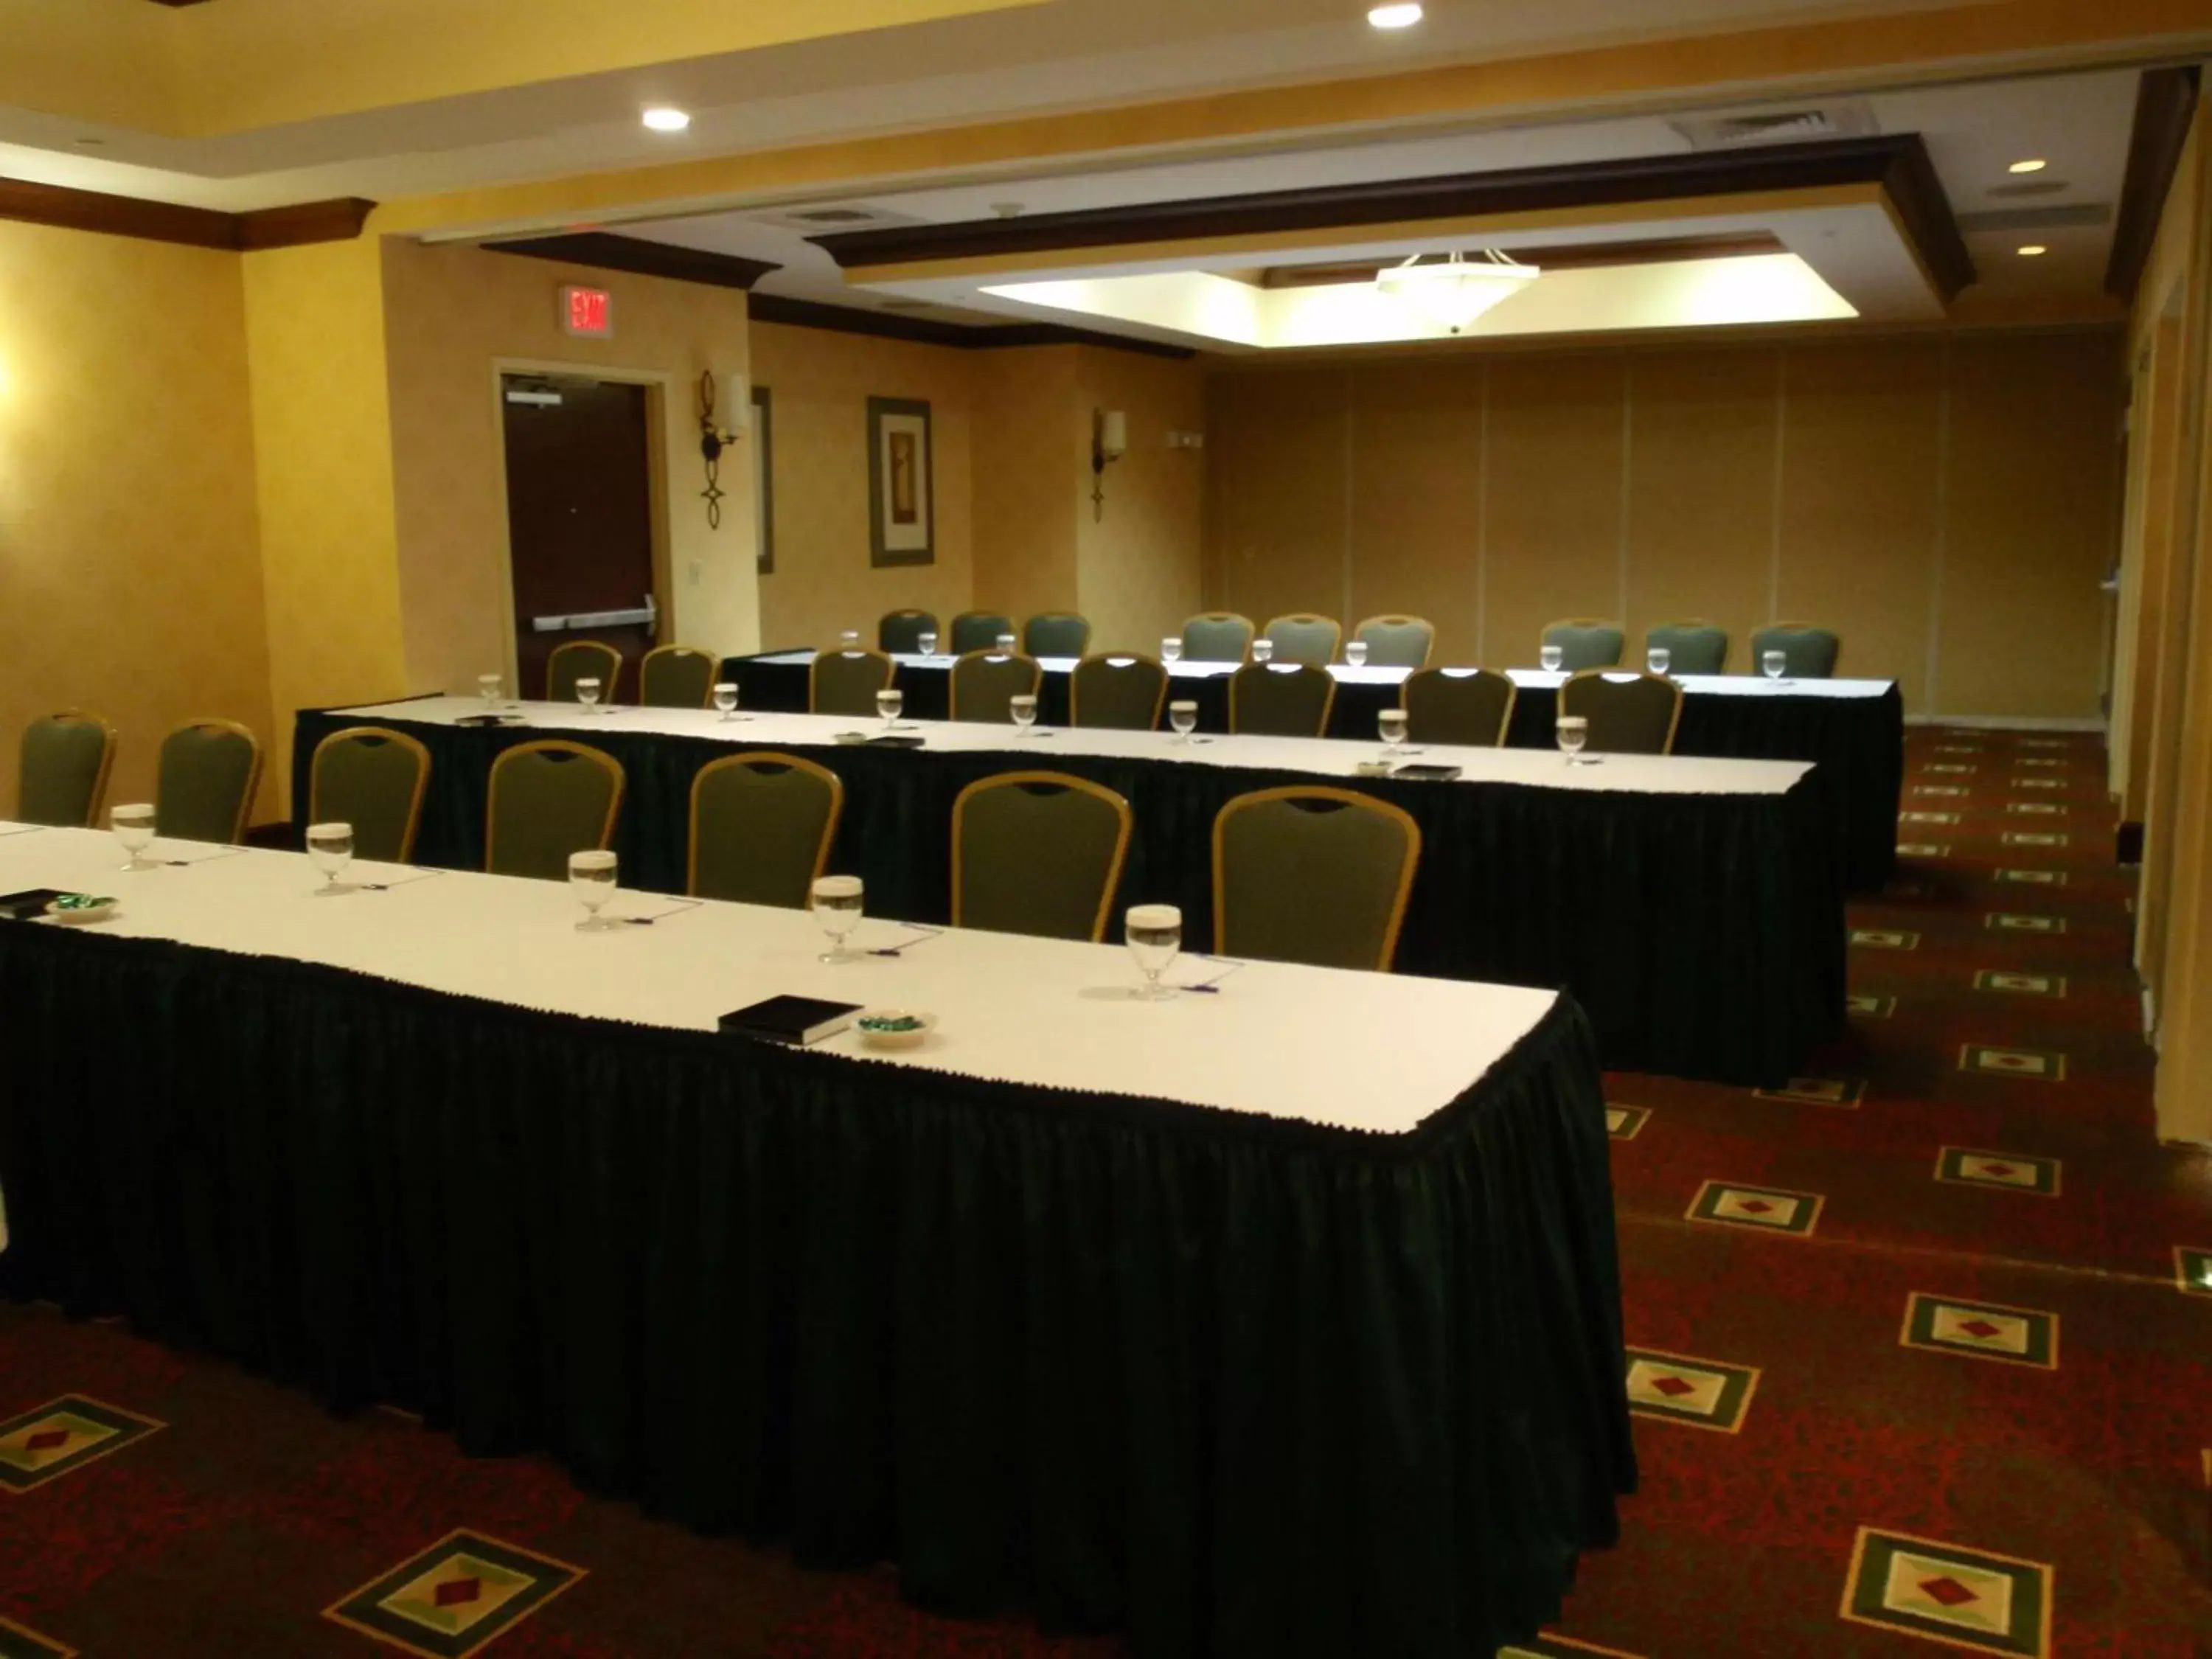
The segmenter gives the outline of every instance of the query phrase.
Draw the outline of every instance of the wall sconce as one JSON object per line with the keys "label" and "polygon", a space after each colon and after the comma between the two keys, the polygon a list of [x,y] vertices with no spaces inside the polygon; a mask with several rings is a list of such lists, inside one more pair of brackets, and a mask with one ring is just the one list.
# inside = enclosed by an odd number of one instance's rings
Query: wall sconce
{"label": "wall sconce", "polygon": [[[710,370],[702,372],[698,385],[698,417],[701,433],[700,449],[704,464],[707,488],[700,493],[707,503],[707,518],[710,529],[720,526],[720,504],[726,494],[719,488],[719,465],[724,449],[744,435],[750,404],[744,375],[717,375]],[[727,413],[728,426],[725,428],[718,416],[718,390]]]}
{"label": "wall sconce", "polygon": [[1125,456],[1127,447],[1127,416],[1124,411],[1094,410],[1093,438],[1091,461],[1094,476],[1094,521],[1103,521],[1103,483],[1106,466]]}

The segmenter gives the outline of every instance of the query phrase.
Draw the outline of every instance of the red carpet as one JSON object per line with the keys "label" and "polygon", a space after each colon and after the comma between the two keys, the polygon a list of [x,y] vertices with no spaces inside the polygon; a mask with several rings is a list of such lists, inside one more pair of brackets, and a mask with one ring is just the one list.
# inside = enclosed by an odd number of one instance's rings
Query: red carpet
{"label": "red carpet", "polygon": [[[2129,944],[2130,877],[2117,869],[2095,740],[1933,731],[1913,735],[1909,765],[1905,868],[1892,893],[1854,909],[1853,1032],[1797,1098],[1620,1076],[1615,1163],[1644,1492],[1625,1506],[1623,1544],[1589,1559],[1559,1630],[1527,1652],[1671,1659],[1996,1653],[2087,1659],[2185,1659],[2212,1653],[2212,1296],[2182,1293],[2178,1249],[2212,1250],[2212,1158],[2156,1146]],[[0,1659],[78,1651],[92,1659],[371,1655],[397,1631],[421,1652],[600,1659],[1115,1659],[1119,1645],[934,1619],[902,1607],[890,1577],[822,1577],[732,1543],[702,1540],[583,1496],[533,1461],[475,1462],[394,1415],[335,1421],[307,1400],[102,1326],[71,1326],[46,1310],[0,1309]]]}

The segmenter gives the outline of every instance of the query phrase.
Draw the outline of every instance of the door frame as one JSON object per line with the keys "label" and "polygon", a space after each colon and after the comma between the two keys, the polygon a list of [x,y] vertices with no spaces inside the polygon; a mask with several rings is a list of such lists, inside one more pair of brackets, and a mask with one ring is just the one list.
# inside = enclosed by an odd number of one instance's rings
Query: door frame
{"label": "door frame", "polygon": [[501,621],[505,672],[517,697],[523,696],[514,599],[512,524],[506,463],[504,380],[510,375],[533,375],[644,386],[648,465],[648,493],[653,597],[659,620],[655,646],[675,637],[673,605],[676,588],[672,577],[668,518],[670,472],[668,407],[677,376],[663,371],[583,362],[499,356],[491,359],[490,394],[498,442],[494,445],[499,496],[507,523],[500,544]]}

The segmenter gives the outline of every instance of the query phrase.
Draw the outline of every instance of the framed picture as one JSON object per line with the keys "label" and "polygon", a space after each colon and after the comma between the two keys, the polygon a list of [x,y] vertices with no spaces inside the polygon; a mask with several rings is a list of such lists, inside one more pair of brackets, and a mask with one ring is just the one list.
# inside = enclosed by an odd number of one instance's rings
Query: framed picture
{"label": "framed picture", "polygon": [[867,399],[872,526],[872,565],[880,567],[933,563],[933,483],[931,409],[927,402],[877,398]]}
{"label": "framed picture", "polygon": [[771,574],[775,568],[775,540],[772,395],[768,388],[756,385],[751,389],[751,461],[753,471],[753,500],[758,573]]}

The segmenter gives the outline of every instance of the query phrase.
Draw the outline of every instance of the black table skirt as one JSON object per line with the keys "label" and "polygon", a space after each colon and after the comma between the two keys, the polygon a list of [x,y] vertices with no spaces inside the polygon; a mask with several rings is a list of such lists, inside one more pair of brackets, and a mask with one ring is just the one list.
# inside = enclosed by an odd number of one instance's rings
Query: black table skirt
{"label": "black table skirt", "polygon": [[1468,1659],[1555,1619],[1578,1551],[1616,1537],[1615,1495],[1634,1489],[1602,1091],[1587,1026],[1565,1001],[1485,1080],[1411,1136],[1382,1138],[1146,1102],[1046,1091],[504,1007],[278,959],[0,923],[0,1170],[15,1239],[0,1259],[0,1293],[57,1301],[75,1317],[123,1314],[144,1337],[221,1355],[346,1411],[384,1401],[416,1411],[474,1455],[549,1451],[587,1489],[701,1529],[787,1542],[806,1564],[855,1567],[895,1559],[915,1601],[955,1613],[1025,1605],[1052,1627],[1126,1630],[1144,1659]]}
{"label": "black table skirt", "polygon": [[[1900,690],[1893,684],[1881,697],[1745,696],[1692,692],[1686,696],[1674,752],[1703,757],[1808,761],[1819,764],[1813,787],[1840,834],[1843,877],[1850,891],[1875,891],[1893,876],[1903,779],[1903,708]],[[809,667],[769,655],[726,659],[722,674],[739,685],[744,707],[773,712],[805,712]],[[1328,735],[1367,741],[1377,737],[1377,715],[1401,700],[1396,686],[1348,683],[1340,684]],[[1555,742],[1556,690],[1521,688],[1507,741],[1513,747],[1552,748]],[[909,718],[945,719],[949,712],[949,670],[902,665],[897,676]],[[1172,694],[1198,702],[1200,731],[1227,732],[1227,676],[1178,682]],[[1065,724],[1068,715],[1066,673],[1047,672],[1040,694],[1040,720],[1047,726]]]}
{"label": "black table skirt", "polygon": [[[1845,933],[1832,824],[1809,778],[1784,796],[1650,795],[1557,790],[1517,785],[1340,781],[1406,807],[1420,823],[1425,845],[1396,960],[1405,973],[1568,989],[1589,1012],[1609,1067],[1772,1085],[1801,1071],[1810,1051],[1842,1029]],[[1308,775],[1222,768],[1197,761],[1106,758],[1055,753],[1049,739],[1031,739],[1015,750],[957,754],[826,745],[807,752],[842,778],[847,805],[830,868],[863,876],[874,914],[928,924],[949,920],[951,806],[968,782],[1018,766],[1048,766],[1098,781],[1130,801],[1136,829],[1113,915],[1131,903],[1164,902],[1182,906],[1195,943],[1212,938],[1211,826],[1221,805],[1239,792],[1316,781]],[[690,787],[697,769],[733,744],[623,731],[617,714],[586,736],[623,763],[629,781],[617,843],[625,885],[679,893],[686,884]],[[500,750],[542,734],[529,728],[471,728],[393,720],[430,748],[434,767],[416,856],[425,864],[481,869],[489,769]],[[295,729],[294,799],[307,799],[307,769],[316,741],[355,717],[302,710]],[[741,725],[730,727],[735,746],[749,746]]]}

